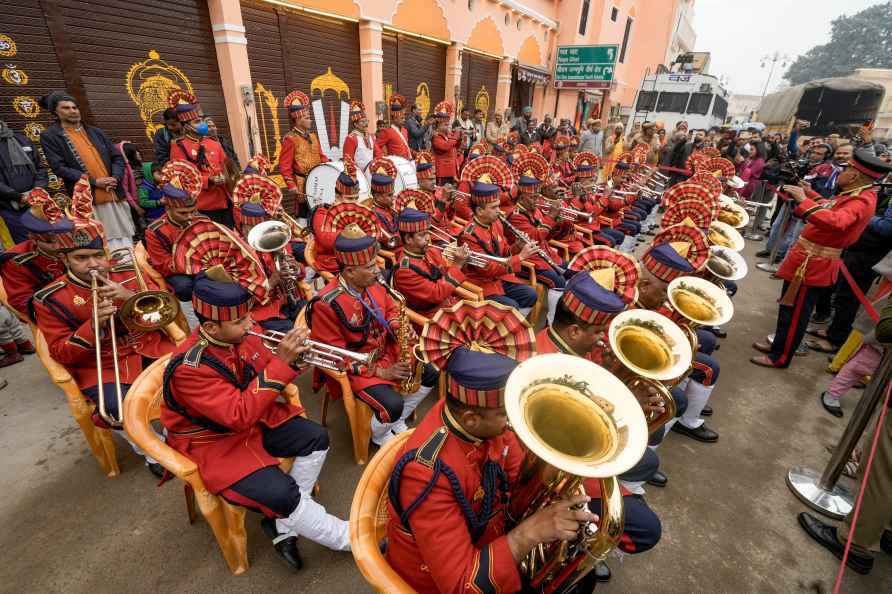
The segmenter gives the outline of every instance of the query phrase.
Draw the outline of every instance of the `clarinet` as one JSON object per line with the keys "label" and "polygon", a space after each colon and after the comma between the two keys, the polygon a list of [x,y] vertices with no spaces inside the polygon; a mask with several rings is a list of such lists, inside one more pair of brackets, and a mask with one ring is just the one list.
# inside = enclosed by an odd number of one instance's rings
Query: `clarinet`
{"label": "clarinet", "polygon": [[504,215],[500,215],[499,219],[506,228],[512,232],[515,236],[523,242],[536,248],[536,252],[556,273],[562,277],[566,276],[566,270],[553,261],[548,254],[538,243],[533,241],[529,236],[510,223]]}

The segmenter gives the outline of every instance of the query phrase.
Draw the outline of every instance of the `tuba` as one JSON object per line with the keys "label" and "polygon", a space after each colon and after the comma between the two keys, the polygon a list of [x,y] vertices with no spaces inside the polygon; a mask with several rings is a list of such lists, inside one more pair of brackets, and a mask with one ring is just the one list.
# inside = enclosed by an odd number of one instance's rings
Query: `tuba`
{"label": "tuba", "polygon": [[610,349],[619,364],[617,368],[610,370],[621,375],[632,375],[628,385],[632,387],[642,385],[654,388],[663,401],[664,414],[647,419],[650,432],[657,429],[676,416],[675,402],[667,386],[675,383],[682,378],[691,366],[693,359],[692,345],[684,330],[665,316],[653,311],[641,309],[631,309],[614,316],[607,331]]}
{"label": "tuba", "polygon": [[581,523],[575,539],[539,544],[520,561],[520,571],[532,588],[538,591],[561,593],[569,591],[618,544],[624,525],[623,500],[616,476],[634,466],[645,452],[648,430],[641,408],[629,389],[607,370],[585,359],[565,354],[547,354],[534,357],[518,365],[508,378],[505,390],[505,407],[513,430],[527,451],[507,509],[509,527],[513,527],[541,509],[563,499],[583,493],[586,479],[599,479],[603,509],[598,523]]}
{"label": "tuba", "polygon": [[734,309],[731,301],[726,292],[714,283],[700,277],[685,276],[677,278],[670,282],[667,291],[669,301],[674,310],[689,321],[695,327],[703,325],[718,326],[727,322],[732,318]]}
{"label": "tuba", "polygon": [[285,255],[293,235],[292,226],[285,222],[274,220],[268,220],[257,224],[250,231],[246,239],[248,243],[256,252],[273,253],[277,273],[281,274],[281,288],[290,306],[295,306],[300,300],[297,281],[294,277],[294,272]]}

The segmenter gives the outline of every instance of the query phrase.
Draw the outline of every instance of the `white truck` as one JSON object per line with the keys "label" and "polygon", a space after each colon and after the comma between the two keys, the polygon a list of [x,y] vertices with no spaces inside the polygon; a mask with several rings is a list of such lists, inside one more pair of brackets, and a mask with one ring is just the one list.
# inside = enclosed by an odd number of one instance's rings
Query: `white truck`
{"label": "white truck", "polygon": [[646,121],[661,121],[670,134],[680,120],[686,121],[690,130],[699,129],[708,129],[714,126],[720,126],[724,123],[728,107],[728,91],[722,87],[717,78],[707,74],[675,72],[645,75],[636,96],[635,105],[626,125],[626,135],[631,134],[636,123],[640,124]]}

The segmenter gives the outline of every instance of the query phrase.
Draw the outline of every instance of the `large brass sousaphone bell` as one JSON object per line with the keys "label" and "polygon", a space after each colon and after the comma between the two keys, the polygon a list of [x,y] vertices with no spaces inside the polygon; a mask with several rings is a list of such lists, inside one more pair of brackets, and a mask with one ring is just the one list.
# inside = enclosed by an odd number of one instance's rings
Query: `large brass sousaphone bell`
{"label": "large brass sousaphone bell", "polygon": [[520,563],[521,572],[536,591],[567,592],[619,543],[624,524],[623,501],[616,477],[639,462],[647,443],[648,429],[640,406],[632,393],[620,380],[605,369],[585,359],[565,354],[546,354],[534,357],[518,365],[508,378],[505,390],[505,407],[513,430],[527,449],[527,456],[512,492],[508,515],[512,526],[552,503],[582,493],[586,479],[599,479],[602,503],[599,525],[581,523],[577,536],[572,540],[538,545]]}
{"label": "large brass sousaphone bell", "polygon": [[145,281],[132,249],[128,247],[115,250],[110,253],[110,258],[113,262],[133,264],[138,291],[121,305],[118,316],[121,321],[130,332],[139,333],[151,332],[165,327],[176,319],[180,312],[180,305],[175,295],[169,292],[161,290],[149,290]]}
{"label": "large brass sousaphone bell", "polygon": [[670,282],[667,291],[669,302],[676,311],[696,326],[703,325],[718,326],[728,322],[732,318],[734,309],[733,304],[724,289],[703,278],[687,276],[677,278]]}

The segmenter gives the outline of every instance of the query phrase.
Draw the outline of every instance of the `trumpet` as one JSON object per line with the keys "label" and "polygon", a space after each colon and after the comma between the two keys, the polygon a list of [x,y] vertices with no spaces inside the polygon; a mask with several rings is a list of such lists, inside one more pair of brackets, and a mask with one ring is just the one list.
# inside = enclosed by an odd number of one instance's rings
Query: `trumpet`
{"label": "trumpet", "polygon": [[[298,360],[303,363],[317,367],[334,371],[341,372],[345,370],[348,359],[368,366],[374,359],[374,353],[360,353],[337,347],[309,339],[305,339],[304,344],[311,347],[309,351],[301,355]],[[261,339],[274,354],[278,348],[265,343],[280,343],[284,337],[286,333],[270,330],[265,333],[260,333],[248,330],[247,334]]]}
{"label": "trumpet", "polygon": [[293,234],[291,225],[281,221],[272,220],[262,222],[254,226],[248,234],[247,241],[255,251],[274,254],[276,271],[280,273],[282,288],[290,306],[294,307],[300,301],[297,292],[297,280],[295,276],[295,272],[286,256],[285,249],[289,244]]}
{"label": "trumpet", "polygon": [[[561,204],[558,219],[562,221],[578,222],[580,221],[588,223],[592,222],[592,215],[586,212],[570,208]],[[545,198],[542,198],[539,203],[540,208],[551,209],[551,203],[558,200],[553,201]]]}

